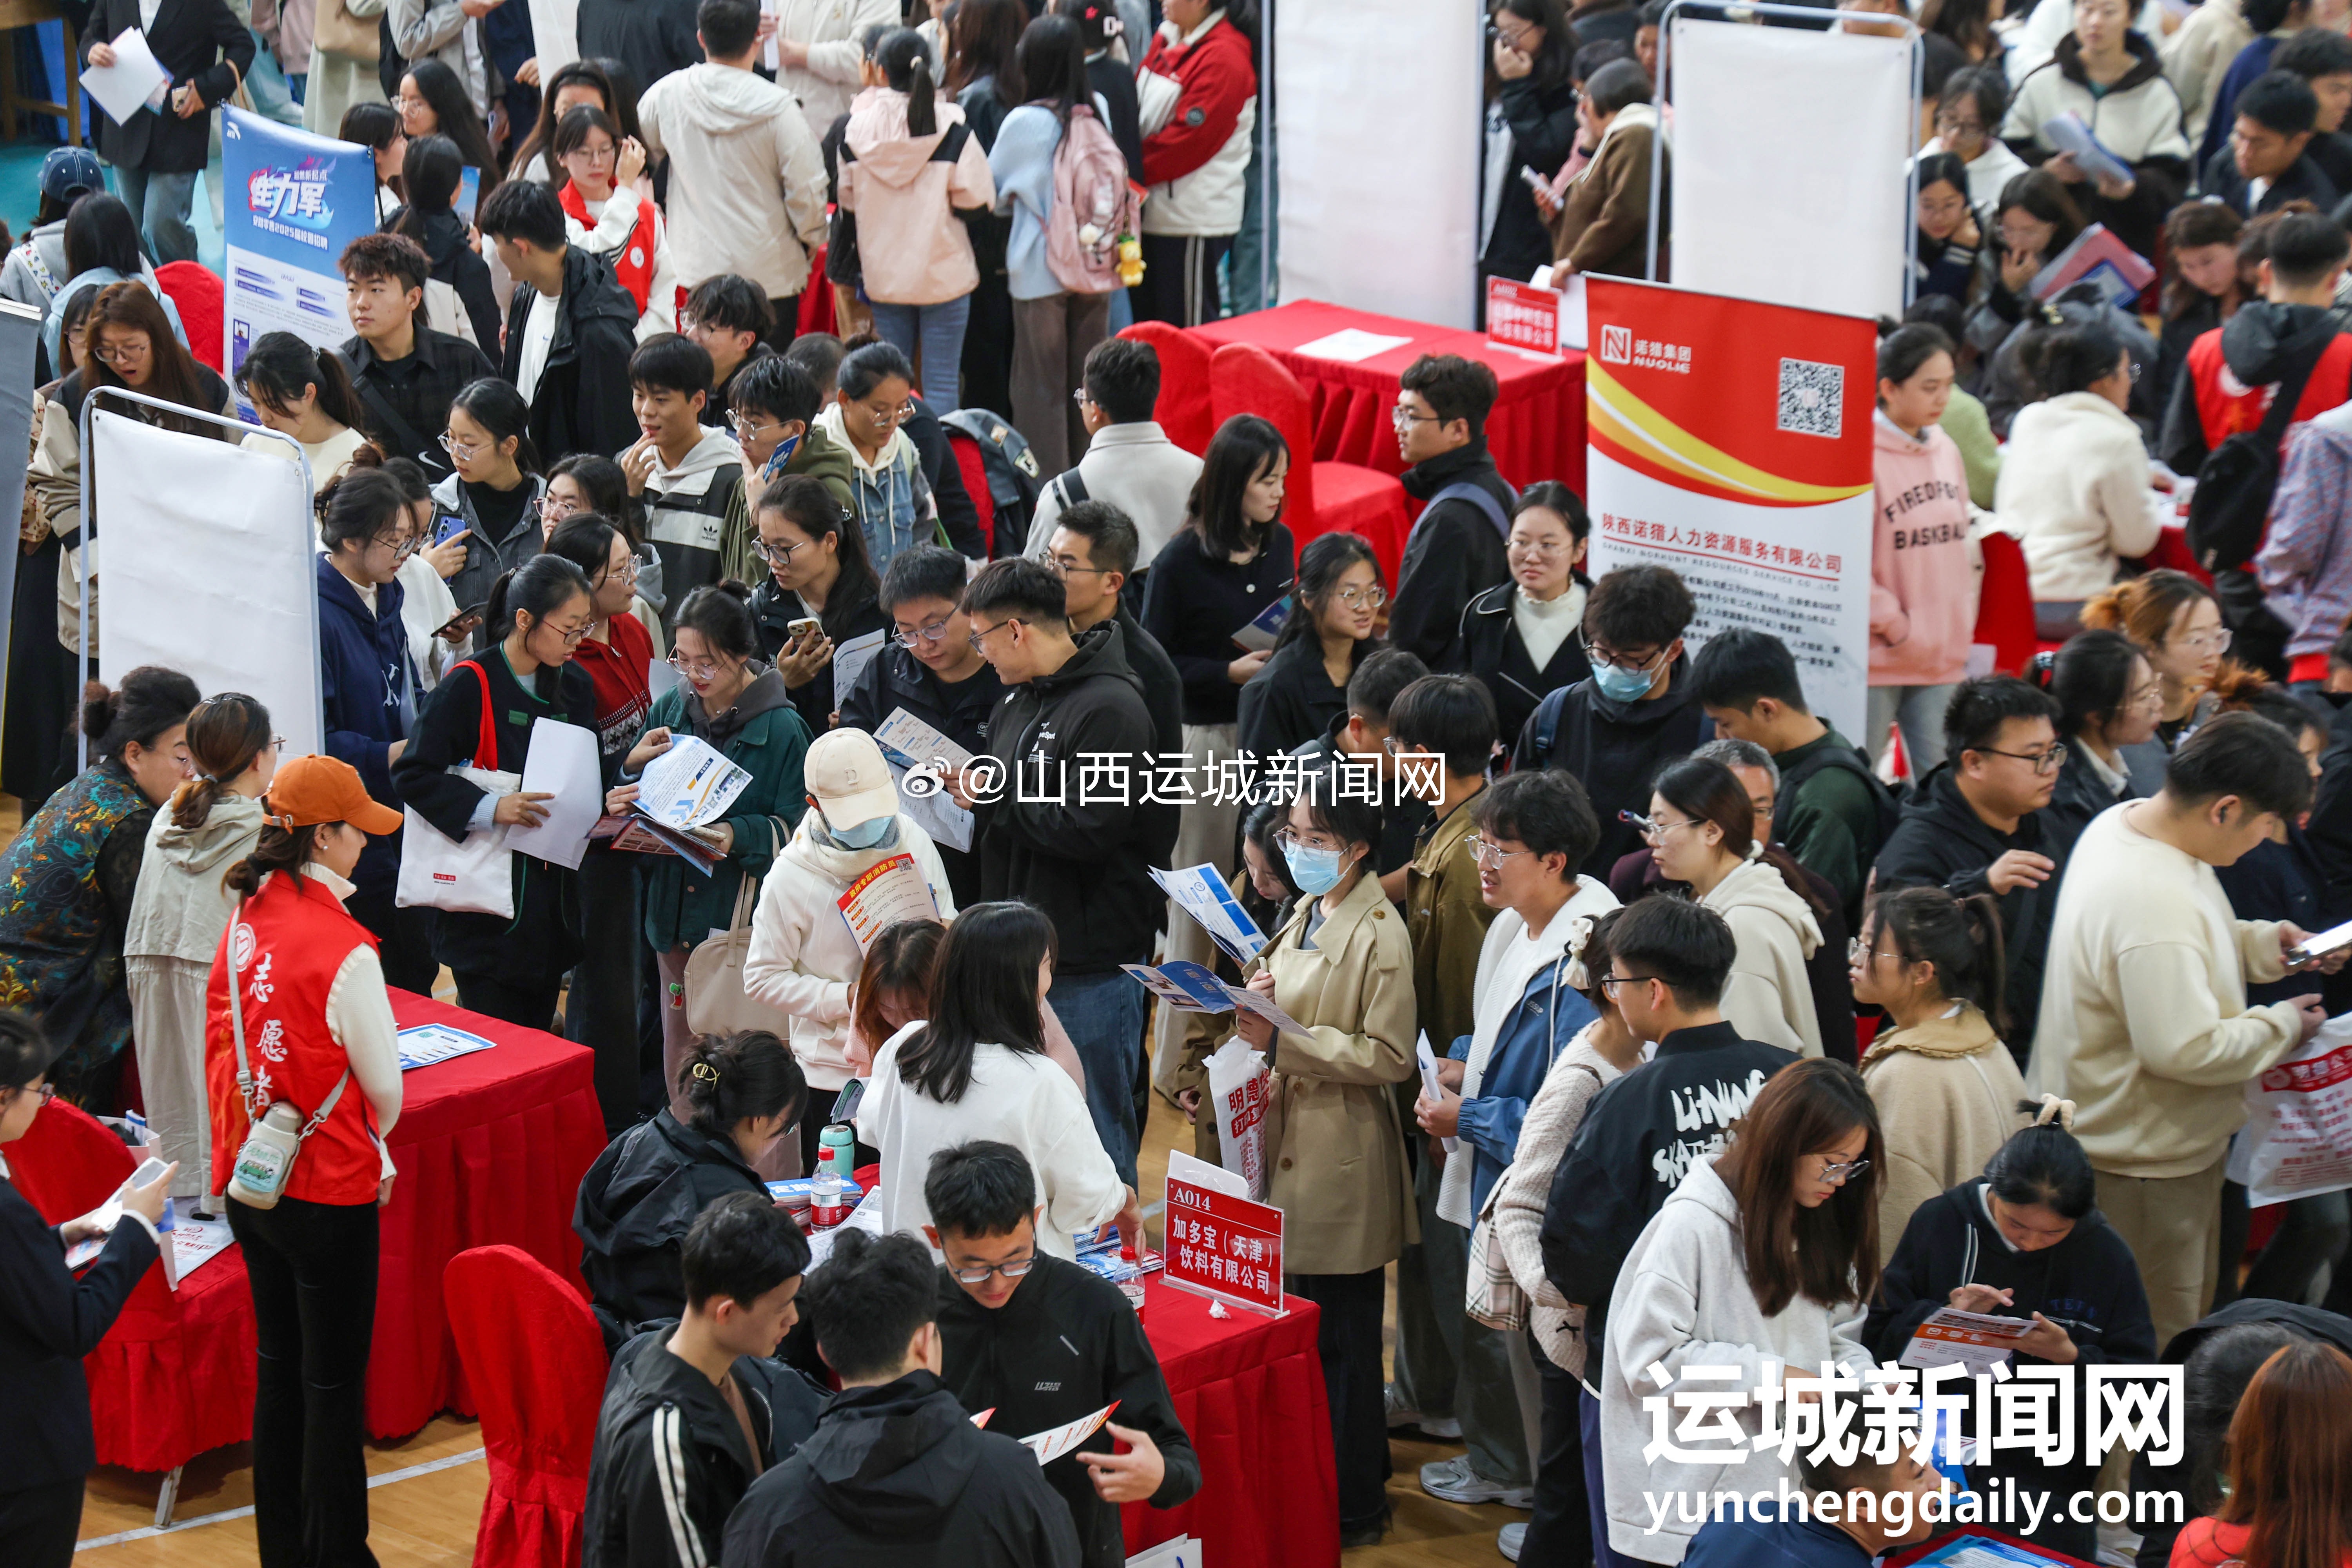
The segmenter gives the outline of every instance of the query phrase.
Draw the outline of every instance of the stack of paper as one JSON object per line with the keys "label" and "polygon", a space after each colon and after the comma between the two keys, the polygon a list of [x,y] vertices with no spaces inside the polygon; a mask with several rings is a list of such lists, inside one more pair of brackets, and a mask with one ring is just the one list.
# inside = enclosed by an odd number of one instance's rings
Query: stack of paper
{"label": "stack of paper", "polygon": [[934,840],[968,853],[972,844],[975,823],[973,814],[961,807],[946,793],[943,783],[973,759],[973,754],[904,709],[896,708],[873,735],[891,768],[902,811]]}
{"label": "stack of paper", "polygon": [[719,819],[750,783],[752,775],[697,736],[676,733],[668,748],[647,763],[640,778],[639,795],[626,816],[598,822],[591,837],[611,837],[614,849],[676,854],[706,876],[720,858],[709,843],[692,832]]}

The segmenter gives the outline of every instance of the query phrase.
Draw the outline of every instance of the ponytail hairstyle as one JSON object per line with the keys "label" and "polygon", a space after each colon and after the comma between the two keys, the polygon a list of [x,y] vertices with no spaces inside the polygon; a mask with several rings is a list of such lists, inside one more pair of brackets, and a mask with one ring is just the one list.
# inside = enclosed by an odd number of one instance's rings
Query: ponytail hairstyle
{"label": "ponytail hairstyle", "polygon": [[1938,887],[1920,886],[1885,891],[1873,900],[1864,921],[1863,941],[1872,947],[1882,931],[1892,938],[1895,952],[1904,962],[1933,963],[1937,988],[1947,1001],[1970,1003],[1987,1016],[1997,1035],[2007,1035],[2009,1024],[2003,1005],[2006,973],[1999,906],[1988,893],[1960,899]]}
{"label": "ponytail hairstyle", "polygon": [[936,99],[929,46],[919,33],[904,27],[888,31],[873,53],[890,89],[908,94],[907,123],[909,135],[929,136],[938,132]]}
{"label": "ponytail hairstyle", "polygon": [[452,406],[462,409],[500,446],[510,437],[519,442],[513,458],[524,475],[537,475],[541,469],[541,459],[530,433],[530,406],[513,383],[494,376],[477,379],[461,389],[452,400]]}
{"label": "ponytail hairstyle", "polygon": [[230,793],[230,784],[245,773],[273,743],[273,727],[268,710],[256,699],[242,692],[225,692],[196,704],[186,720],[185,743],[198,776],[176,788],[166,805],[174,825],[186,831],[204,825],[213,805]]}
{"label": "ponytail hairstyle", "polygon": [[1778,872],[1787,885],[1819,918],[1831,914],[1832,907],[1822,901],[1794,859],[1786,850],[1758,843],[1754,837],[1755,811],[1746,789],[1725,763],[1696,755],[1669,764],[1652,784],[1652,791],[1691,817],[1716,824],[1722,831],[1721,847],[1738,858],[1767,862]]}
{"label": "ponytail hairstyle", "polygon": [[2049,667],[2045,688],[2061,708],[2058,729],[2061,739],[2076,739],[2114,723],[2130,702],[2133,669],[2144,658],[2140,648],[2119,630],[2086,630],[2067,640],[2057,651]]}
{"label": "ponytail hairstyle", "polygon": [[[1879,1279],[1878,1197],[1885,1180],[1886,1155],[1876,1109],[1857,1069],[1844,1063],[1821,1057],[1796,1061],[1769,1078],[1731,1131],[1729,1146],[1714,1168],[1736,1198],[1746,1270],[1758,1307],[1768,1316],[1777,1315],[1800,1296],[1831,1307],[1873,1298]],[[1801,1159],[1837,1145],[1857,1130],[1864,1131],[1866,1170],[1844,1181],[1829,1198],[1811,1209],[1796,1203],[1793,1188]]]}
{"label": "ponytail hairstyle", "polygon": [[401,480],[380,468],[360,467],[330,483],[318,498],[320,542],[331,555],[347,543],[356,542],[361,550],[387,532],[404,528],[410,522],[409,500]]}
{"label": "ponytail hairstyle", "polygon": [[[1076,26],[1085,52],[1090,57],[1109,48],[1124,33],[1123,21],[1113,0],[1052,0],[1046,8],[1049,13],[1068,18]],[[1546,54],[1558,53],[1564,70],[1567,51],[1564,41],[1558,45],[1548,32]],[[1557,2],[1553,0],[1525,0],[1530,4]],[[1544,61],[1539,58],[1538,63],[1539,74]],[[1130,44],[1130,47],[1140,48],[1140,45]]]}
{"label": "ponytail hairstyle", "polygon": [[[1385,587],[1373,547],[1360,534],[1335,531],[1318,535],[1298,552],[1292,611],[1276,640],[1276,651],[1291,642],[1320,637],[1314,625],[1336,591],[1339,580],[1360,562],[1372,565],[1376,587]],[[1384,645],[1376,634],[1355,642],[1350,648],[1349,667],[1351,673],[1366,657],[1382,650]]]}
{"label": "ponytail hairstyle", "polygon": [[271,331],[254,342],[236,373],[236,385],[257,405],[281,416],[290,416],[289,406],[314,390],[319,412],[345,427],[365,431],[366,417],[361,399],[340,355],[328,348],[314,348],[289,331]]}
{"label": "ponytail hairstyle", "polygon": [[786,1131],[798,1124],[808,1100],[808,1084],[791,1050],[772,1032],[755,1030],[700,1037],[680,1067],[675,1087],[689,1107],[688,1124],[711,1140],[727,1140],[736,1126],[747,1120],[784,1114]]}
{"label": "ponytail hairstyle", "polygon": [[2021,344],[2019,363],[2040,400],[2086,391],[2113,374],[2126,347],[2119,334],[2105,321],[2073,321],[2063,319],[2031,329]]}
{"label": "ponytail hairstyle", "polygon": [[938,963],[948,928],[937,920],[920,919],[895,922],[878,934],[866,954],[855,987],[850,1033],[866,1042],[868,1048],[877,1050],[894,1032],[881,1013],[886,996],[908,994],[919,999],[928,1014]]}
{"label": "ponytail hairstyle", "polygon": [[284,871],[300,881],[301,868],[312,861],[318,835],[325,828],[338,824],[317,824],[289,827],[289,819],[275,814],[265,794],[262,805],[267,815],[254,850],[229,868],[223,879],[223,887],[233,895],[251,897],[272,872]]}
{"label": "ponytail hairstyle", "polygon": [[732,579],[699,587],[688,593],[673,616],[671,629],[673,646],[677,630],[693,629],[713,651],[746,661],[761,658],[763,650],[750,607],[751,587]]}
{"label": "ponytail hairstyle", "polygon": [[2071,1222],[2088,1216],[2095,1204],[2095,1178],[2086,1153],[2071,1131],[2074,1103],[2047,1094],[2039,1100],[2020,1100],[2017,1110],[2034,1119],[2032,1123],[2010,1135],[1987,1163],[1984,1173],[1993,1195],[2011,1205],[2045,1207]]}
{"label": "ponytail hairstyle", "polygon": [[126,748],[132,744],[150,749],[167,731],[185,723],[201,699],[201,692],[192,679],[166,667],[149,665],[130,670],[113,691],[93,679],[85,689],[80,719],[80,734],[91,738],[90,752],[106,761],[119,763]]}
{"label": "ponytail hairstyle", "polygon": [[928,1023],[903,1044],[897,1062],[900,1079],[938,1103],[957,1104],[971,1084],[973,1053],[980,1043],[994,1043],[1021,1055],[1044,1055],[1045,1039],[1036,988],[1039,966],[1057,952],[1054,926],[1038,909],[1023,901],[985,902],[960,912],[943,942],[935,970]]}
{"label": "ponytail hairstyle", "polygon": [[454,203],[461,184],[465,160],[457,142],[446,134],[436,132],[409,140],[404,155],[402,172],[404,206],[389,231],[415,241],[422,248],[425,243],[426,219],[454,211]]}
{"label": "ponytail hairstyle", "polygon": [[535,626],[576,596],[593,597],[587,575],[576,563],[558,554],[540,553],[499,577],[491,587],[485,606],[485,621],[493,641],[501,641],[517,628],[519,615],[528,614]]}

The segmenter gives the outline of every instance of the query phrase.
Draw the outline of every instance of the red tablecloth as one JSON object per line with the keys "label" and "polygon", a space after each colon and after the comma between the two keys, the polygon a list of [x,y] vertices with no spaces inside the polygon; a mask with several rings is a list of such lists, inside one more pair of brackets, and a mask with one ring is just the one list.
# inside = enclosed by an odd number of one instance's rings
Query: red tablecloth
{"label": "red tablecloth", "polygon": [[393,1201],[383,1212],[379,1295],[369,1372],[367,1426],[372,1436],[387,1438],[413,1434],[444,1408],[473,1414],[448,1327],[441,1280],[449,1259],[469,1247],[502,1243],[518,1247],[577,1285],[580,1243],[569,1226],[580,1180],[605,1142],[603,1116],[593,1091],[592,1052],[544,1032],[502,1023],[421,996],[393,991],[394,1013],[402,1027],[436,1020],[491,1039],[497,1047],[420,1068],[404,1076],[403,1111],[388,1141],[399,1174]]}
{"label": "red tablecloth", "polygon": [[1211,1318],[1208,1301],[1168,1286],[1156,1275],[1148,1279],[1144,1326],[1161,1363],[1176,1413],[1202,1458],[1202,1486],[1190,1503],[1164,1511],[1134,1503],[1122,1510],[1128,1554],[1187,1533],[1202,1541],[1202,1561],[1224,1568],[1336,1568],[1339,1556],[1336,1479],[1327,1394],[1317,1346],[1318,1309],[1313,1302],[1293,1299],[1288,1315],[1276,1320],[1237,1310],[1225,1321]]}
{"label": "red tablecloth", "polygon": [[[1213,347],[1248,342],[1273,353],[1306,387],[1313,400],[1317,460],[1349,462],[1393,475],[1403,470],[1391,419],[1402,373],[1424,353],[1451,353],[1482,361],[1493,368],[1499,383],[1497,402],[1486,425],[1490,449],[1505,479],[1519,488],[1541,479],[1559,479],[1583,493],[1586,458],[1584,355],[1573,352],[1558,360],[1494,346],[1480,333],[1437,327],[1316,301],[1298,301],[1192,329]],[[1299,354],[1297,347],[1349,328],[1411,341],[1361,362],[1349,363]]]}

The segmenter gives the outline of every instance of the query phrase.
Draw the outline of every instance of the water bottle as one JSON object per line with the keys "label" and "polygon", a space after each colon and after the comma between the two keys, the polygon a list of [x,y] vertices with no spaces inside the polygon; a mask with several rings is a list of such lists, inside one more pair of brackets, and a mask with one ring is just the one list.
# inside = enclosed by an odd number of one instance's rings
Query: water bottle
{"label": "water bottle", "polygon": [[844,1122],[828,1123],[821,1131],[816,1174],[835,1176],[844,1181],[852,1180],[855,1162],[855,1133],[850,1125]]}

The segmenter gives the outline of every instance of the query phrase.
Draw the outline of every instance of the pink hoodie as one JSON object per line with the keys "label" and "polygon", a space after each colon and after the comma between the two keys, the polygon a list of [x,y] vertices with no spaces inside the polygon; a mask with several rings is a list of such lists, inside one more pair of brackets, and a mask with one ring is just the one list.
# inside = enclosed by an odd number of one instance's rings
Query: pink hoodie
{"label": "pink hoodie", "polygon": [[1881,414],[1874,416],[1874,513],[1869,681],[1872,686],[1937,685],[1964,679],[1975,615],[1974,582],[1969,550],[1968,486],[1961,454],[1941,428],[1928,426],[1925,440],[1915,439]]}
{"label": "pink hoodie", "polygon": [[950,131],[964,119],[961,108],[943,92],[935,100],[936,132],[917,137],[907,129],[908,94],[876,86],[861,91],[851,105],[839,166],[839,205],[856,216],[858,254],[866,297],[878,302],[905,305],[943,304],[975,290],[980,278],[966,226],[952,215],[951,208],[989,210],[996,192],[986,153],[976,134],[966,134],[960,154],[952,163],[932,159]]}

